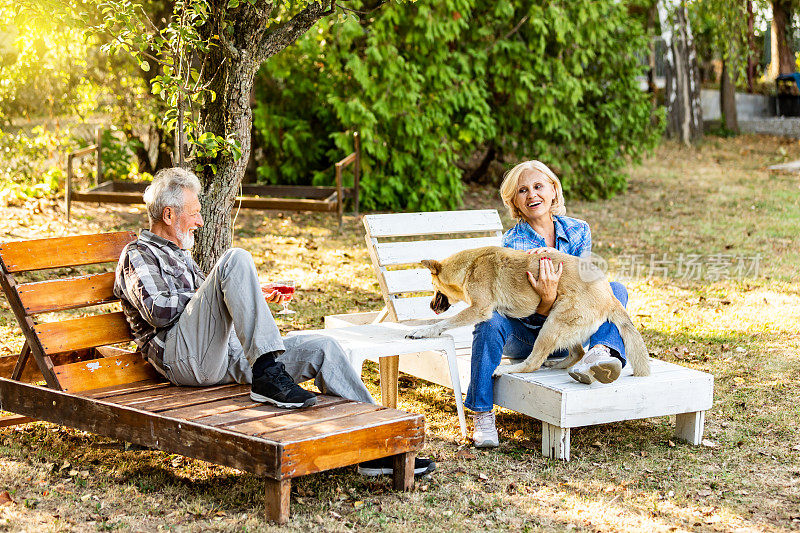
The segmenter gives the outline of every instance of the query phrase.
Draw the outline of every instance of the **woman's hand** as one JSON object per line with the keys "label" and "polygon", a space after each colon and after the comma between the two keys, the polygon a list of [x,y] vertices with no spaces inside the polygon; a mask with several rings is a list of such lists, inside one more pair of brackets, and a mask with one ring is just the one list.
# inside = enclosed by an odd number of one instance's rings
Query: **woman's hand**
{"label": "woman's hand", "polygon": [[527,254],[532,254],[551,253],[555,252],[558,253],[558,250],[554,248],[550,247],[540,247],[535,249],[527,250]]}
{"label": "woman's hand", "polygon": [[560,263],[557,269],[554,267],[551,259],[546,257],[540,258],[539,276],[538,280],[534,278],[531,272],[527,272],[528,279],[532,287],[540,297],[540,302],[535,312],[546,317],[555,301],[557,296],[557,289],[559,281],[563,271],[563,263]]}

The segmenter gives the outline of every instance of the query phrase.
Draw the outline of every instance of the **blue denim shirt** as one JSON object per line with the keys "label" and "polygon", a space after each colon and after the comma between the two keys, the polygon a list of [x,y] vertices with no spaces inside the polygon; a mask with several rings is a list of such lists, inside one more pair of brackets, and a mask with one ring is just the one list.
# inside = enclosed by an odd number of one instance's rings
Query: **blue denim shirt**
{"label": "blue denim shirt", "polygon": [[[591,234],[589,226],[585,221],[564,216],[553,216],[556,238],[555,247],[558,251],[576,256],[591,253]],[[525,220],[521,220],[503,235],[502,246],[518,250],[529,250],[547,246],[544,237],[540,236]],[[521,319],[530,329],[540,329],[547,317],[535,313],[528,317]]]}
{"label": "blue denim shirt", "polygon": [[[559,251],[575,256],[580,256],[591,252],[591,232],[589,226],[585,221],[564,216],[554,216],[554,222],[556,237],[555,248]],[[503,246],[518,250],[528,250],[547,246],[544,237],[540,236],[525,220],[521,220],[503,235],[502,242]]]}

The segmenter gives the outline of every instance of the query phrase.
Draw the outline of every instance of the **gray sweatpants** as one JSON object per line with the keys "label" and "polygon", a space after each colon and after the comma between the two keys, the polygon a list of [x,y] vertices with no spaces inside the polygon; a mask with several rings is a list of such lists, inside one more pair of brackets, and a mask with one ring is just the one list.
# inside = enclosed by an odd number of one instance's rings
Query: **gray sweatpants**
{"label": "gray sweatpants", "polygon": [[298,383],[314,378],[316,386],[324,393],[368,403],[376,403],[347,359],[341,347],[335,340],[321,335],[293,337],[282,339],[262,292],[251,253],[235,247],[225,252],[189,302],[178,320],[167,333],[163,363],[169,380],[177,385],[206,386],[227,383],[252,383],[252,366],[263,353],[286,350],[276,359],[284,364],[288,373]]}

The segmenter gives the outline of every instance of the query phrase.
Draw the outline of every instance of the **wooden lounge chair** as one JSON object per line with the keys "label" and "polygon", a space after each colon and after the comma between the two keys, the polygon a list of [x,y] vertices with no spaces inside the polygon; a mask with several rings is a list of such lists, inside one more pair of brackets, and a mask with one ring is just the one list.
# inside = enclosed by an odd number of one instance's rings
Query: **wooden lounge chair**
{"label": "wooden lounge chair", "polygon": [[[118,261],[123,246],[137,236],[131,232],[11,242],[0,245],[0,283],[26,339],[21,355],[0,358],[0,409],[32,419],[47,421],[125,440],[132,443],[221,464],[265,476],[267,517],[278,522],[288,521],[291,478],[388,456],[395,458],[394,487],[406,491],[413,483],[413,458],[424,442],[424,416],[320,394],[317,406],[299,410],[285,410],[250,401],[248,385],[232,384],[200,388],[172,386],[138,353],[110,346],[131,341],[132,335],[121,311],[103,312],[87,316],[85,308],[113,302],[114,270],[75,277],[73,267]],[[39,323],[36,316],[46,313],[63,313],[69,310],[81,310],[70,317]],[[62,269],[53,273],[34,273],[41,281],[21,283],[15,277],[47,269]],[[57,278],[67,268],[69,277]],[[31,384],[44,381],[46,386]]]}
{"label": "wooden lounge chair", "polygon": [[[568,460],[570,455],[570,428],[633,419],[670,415],[676,415],[676,436],[694,444],[701,444],[705,413],[713,404],[713,375],[658,360],[651,360],[652,376],[634,378],[627,367],[620,378],[612,384],[580,384],[571,379],[566,371],[542,368],[532,373],[505,375],[495,381],[494,394],[495,404],[530,416],[542,421],[542,451],[545,456]],[[430,271],[417,265],[421,259],[442,259],[460,250],[492,245],[500,246],[503,227],[496,209],[466,211],[365,215],[366,243],[386,306],[382,312],[326,316],[326,327],[331,328],[386,321],[417,322],[437,318],[429,307],[432,289]],[[426,380],[451,388],[450,372],[438,352],[423,352],[394,358],[399,370]],[[462,392],[467,390],[470,377],[472,326],[445,332],[453,337]],[[460,302],[439,318],[454,314],[466,306]],[[397,390],[396,377],[392,384],[381,383],[382,388]]]}

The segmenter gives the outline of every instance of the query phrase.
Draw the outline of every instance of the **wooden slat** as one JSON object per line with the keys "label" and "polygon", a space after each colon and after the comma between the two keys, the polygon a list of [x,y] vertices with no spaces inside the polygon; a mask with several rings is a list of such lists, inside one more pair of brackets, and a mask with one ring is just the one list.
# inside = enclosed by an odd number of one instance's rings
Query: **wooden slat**
{"label": "wooden slat", "polygon": [[4,409],[37,419],[83,430],[152,448],[203,460],[276,479],[281,477],[278,458],[279,446],[264,439],[255,438],[218,428],[212,428],[189,421],[171,418],[99,400],[88,398],[0,378],[0,402]]}
{"label": "wooden slat", "polygon": [[159,412],[182,407],[186,407],[198,405],[210,402],[215,400],[226,399],[231,400],[242,399],[249,396],[250,390],[249,386],[244,387],[240,386],[215,388],[211,390],[207,388],[195,388],[195,390],[176,395],[166,398],[154,399],[147,401],[131,403],[136,408],[152,412]]}
{"label": "wooden slat", "polygon": [[133,353],[120,356],[103,358],[64,365],[54,367],[54,371],[63,390],[67,392],[76,392],[129,383],[155,378],[159,376],[155,369],[143,359],[139,353]]}
{"label": "wooden slat", "polygon": [[114,397],[131,393],[170,387],[174,386],[163,377],[159,376],[144,380],[124,384],[81,391],[81,395],[92,398],[103,399],[107,399],[112,402]]}
{"label": "wooden slat", "polygon": [[[399,412],[389,409],[330,421],[325,424],[281,432],[286,436],[281,465],[282,475],[286,477],[295,477],[347,465],[421,449],[424,443],[424,418],[420,415]],[[297,440],[291,441],[291,434],[296,434]],[[324,430],[329,432],[323,435]]]}
{"label": "wooden slat", "polygon": [[[146,386],[142,387],[137,386],[140,382],[134,382],[128,387],[118,386],[99,390],[110,390],[114,392],[108,393],[104,392],[99,395],[95,389],[86,394],[96,398],[102,398],[120,405],[129,405],[139,407],[139,403],[160,399],[164,399],[183,394],[188,394],[200,390],[206,390],[197,387],[181,386],[177,386],[168,382],[157,385]],[[220,387],[212,387],[215,389]]]}
{"label": "wooden slat", "polygon": [[116,192],[112,191],[94,190],[96,191],[80,192],[75,191],[71,193],[71,200],[75,201],[105,203],[132,204],[144,204],[142,193],[136,192]]}
{"label": "wooden slat", "polygon": [[[283,477],[296,477],[384,457],[422,449],[424,442],[424,419],[419,414],[417,419],[411,418],[384,422],[371,428],[367,431],[358,431],[354,429],[316,439],[287,444],[284,448],[281,467]],[[313,461],[308,460],[309,455],[314,457]]]}
{"label": "wooden slat", "polygon": [[333,420],[351,417],[384,409],[378,405],[353,402],[347,402],[316,409],[305,409],[289,411],[282,415],[236,424],[229,424],[225,426],[229,429],[250,435],[256,435],[271,439],[271,435],[275,432],[304,427],[311,425],[326,424]]}
{"label": "wooden slat", "polygon": [[261,406],[261,403],[252,401],[248,396],[219,400],[198,405],[194,405],[186,407],[181,407],[160,412],[162,415],[190,420],[196,420],[202,418],[209,417],[236,412]]}
{"label": "wooden slat", "polygon": [[9,272],[15,272],[93,264],[118,261],[122,248],[128,243],[136,238],[136,233],[128,231],[122,232],[54,238],[9,242],[0,244],[0,254],[6,267]]}
{"label": "wooden slat", "polygon": [[502,223],[496,209],[476,210],[439,212],[401,213],[370,215],[364,216],[364,223],[370,236],[378,238],[383,237],[399,237],[404,236],[499,231],[503,230]]}
{"label": "wooden slat", "polygon": [[[261,197],[237,197],[235,202],[243,208],[249,208],[271,210],[312,211],[330,212],[336,210],[336,204],[326,199],[279,198]],[[127,204],[144,204],[141,192],[111,192],[99,191],[97,192],[72,193],[72,201]]]}
{"label": "wooden slat", "polygon": [[18,286],[18,292],[22,303],[28,315],[78,308],[105,303],[117,300],[113,293],[113,288],[115,277],[115,272],[105,272],[105,273],[62,279],[25,284]]}
{"label": "wooden slat", "polygon": [[[265,404],[258,403],[257,406],[209,414],[208,416],[198,418],[197,422],[212,426],[227,427],[227,426],[286,414],[288,410]],[[348,402],[349,401],[340,397],[325,395],[317,395],[317,405],[307,408],[311,410],[315,410],[332,405]]]}
{"label": "wooden slat", "polygon": [[392,298],[391,302],[397,314],[398,321],[413,320],[417,319],[421,320],[438,319],[443,319],[454,315],[467,307],[464,302],[457,302],[447,311],[438,315],[431,310],[430,305],[433,296],[423,296],[420,297]]}
{"label": "wooden slat", "polygon": [[413,269],[384,271],[384,276],[388,294],[394,294],[413,292],[433,291],[432,279],[430,269],[424,268],[422,269]]}
{"label": "wooden slat", "polygon": [[[44,379],[43,375],[39,371],[34,357],[30,356],[27,361],[19,380],[28,383],[33,383]],[[0,357],[0,377],[11,378],[12,373],[18,358],[18,355],[12,355]]]}
{"label": "wooden slat", "polygon": [[289,198],[302,198],[319,200],[327,197],[333,192],[335,192],[335,187],[327,186],[291,186],[269,185],[242,185],[242,195],[251,196]]}
{"label": "wooden slat", "polygon": [[348,417],[335,418],[315,424],[308,425],[298,429],[286,429],[275,431],[263,436],[269,440],[286,444],[311,439],[316,439],[330,435],[335,435],[358,429],[362,429],[374,427],[397,420],[412,418],[421,416],[393,409],[378,407],[380,409]]}
{"label": "wooden slat", "polygon": [[45,353],[51,354],[131,341],[133,337],[123,312],[109,313],[74,319],[38,324],[33,328],[37,335]]}
{"label": "wooden slat", "polygon": [[336,204],[328,199],[303,199],[281,198],[265,198],[237,197],[236,201],[238,206],[240,201],[242,208],[300,211],[313,211],[330,212],[337,210]]}
{"label": "wooden slat", "polygon": [[14,426],[28,423],[36,421],[35,419],[26,416],[11,414],[13,415],[0,416],[0,428],[10,427]]}
{"label": "wooden slat", "polygon": [[419,263],[423,259],[430,259],[441,260],[459,251],[487,246],[501,246],[501,238],[492,236],[488,237],[417,241],[380,243],[374,246],[380,266],[402,265]]}

